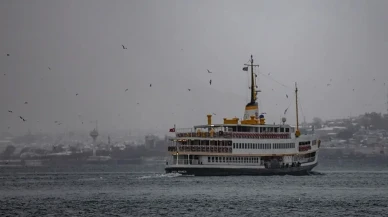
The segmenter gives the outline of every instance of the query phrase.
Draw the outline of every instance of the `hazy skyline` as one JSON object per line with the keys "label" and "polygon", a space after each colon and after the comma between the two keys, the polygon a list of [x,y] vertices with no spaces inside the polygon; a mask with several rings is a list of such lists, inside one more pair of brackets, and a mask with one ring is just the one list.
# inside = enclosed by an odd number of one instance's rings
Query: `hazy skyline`
{"label": "hazy skyline", "polygon": [[[387,109],[388,77],[388,28],[387,1],[360,1],[356,0],[304,1],[150,1],[45,0],[30,1],[22,0],[5,0],[0,2],[0,68],[1,72],[0,83],[0,131],[24,132],[29,129],[33,131],[90,130],[95,124],[90,122],[98,120],[100,130],[127,129],[167,129],[176,124],[178,128],[206,123],[206,114],[215,112],[214,122],[221,122],[224,117],[242,117],[248,97],[248,75],[241,69],[252,53],[256,63],[260,64],[259,86],[263,92],[258,95],[260,112],[267,112],[267,123],[278,122],[285,109],[291,106],[286,116],[291,124],[295,123],[294,82],[298,82],[301,106],[300,116],[310,120],[316,116],[325,119],[343,117],[375,111],[385,113]],[[53,122],[58,120],[64,124],[58,126]],[[18,115],[22,116],[28,121],[22,122]]]}

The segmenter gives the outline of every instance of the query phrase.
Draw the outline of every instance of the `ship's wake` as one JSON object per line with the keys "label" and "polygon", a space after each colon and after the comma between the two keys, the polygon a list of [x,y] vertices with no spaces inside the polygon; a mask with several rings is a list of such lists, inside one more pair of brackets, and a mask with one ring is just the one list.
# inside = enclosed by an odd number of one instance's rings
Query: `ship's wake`
{"label": "ship's wake", "polygon": [[149,175],[138,177],[138,179],[146,179],[161,178],[173,178],[181,176],[181,174],[175,173],[167,173],[165,174],[155,174]]}
{"label": "ship's wake", "polygon": [[326,175],[324,173],[313,171],[308,172],[309,175]]}

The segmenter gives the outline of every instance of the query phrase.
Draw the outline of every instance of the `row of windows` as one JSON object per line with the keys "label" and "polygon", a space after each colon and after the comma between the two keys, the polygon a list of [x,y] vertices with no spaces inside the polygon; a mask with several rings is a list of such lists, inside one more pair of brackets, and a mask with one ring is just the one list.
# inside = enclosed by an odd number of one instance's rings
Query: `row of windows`
{"label": "row of windows", "polygon": [[295,143],[273,143],[273,149],[284,149],[295,148]]}
{"label": "row of windows", "polygon": [[[271,143],[233,143],[233,148],[236,149],[271,149]],[[293,143],[273,143],[273,149],[282,149],[295,148],[295,144]]]}
{"label": "row of windows", "polygon": [[211,163],[256,163],[254,164],[260,163],[260,157],[208,157],[208,162]]}
{"label": "row of windows", "polygon": [[299,142],[299,145],[307,145],[311,144],[311,141],[306,141],[302,142]]}
{"label": "row of windows", "polygon": [[271,143],[259,143],[261,144],[257,143],[234,143],[233,146],[234,149],[271,149]]}

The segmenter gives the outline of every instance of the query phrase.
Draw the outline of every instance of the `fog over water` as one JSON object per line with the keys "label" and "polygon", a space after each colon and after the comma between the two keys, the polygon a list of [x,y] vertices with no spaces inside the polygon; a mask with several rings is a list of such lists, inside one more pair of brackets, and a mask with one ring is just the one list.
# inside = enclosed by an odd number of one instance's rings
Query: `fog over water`
{"label": "fog over water", "polygon": [[[206,114],[215,113],[214,122],[221,122],[224,117],[242,117],[244,106],[248,99],[248,74],[241,69],[252,53],[256,63],[260,64],[258,85],[263,92],[258,95],[261,112],[267,112],[267,122],[278,122],[286,108],[291,107],[286,115],[290,123],[295,123],[295,115],[293,90],[294,82],[298,82],[300,91],[301,113],[308,121],[317,116],[324,119],[342,117],[374,111],[386,112],[386,98],[388,87],[387,58],[388,54],[387,1],[366,1],[352,0],[334,1],[212,1],[128,1],[74,0],[64,1],[42,0],[35,1],[19,0],[6,0],[0,2],[0,93],[0,130],[15,133],[30,131],[60,132],[66,130],[89,130],[96,125],[90,121],[99,120],[99,129],[106,131],[140,129],[151,129],[165,131],[175,124],[179,127],[188,127],[192,125],[206,123]],[[25,118],[26,122],[19,119],[19,115]],[[59,127],[54,121],[62,121]]]}

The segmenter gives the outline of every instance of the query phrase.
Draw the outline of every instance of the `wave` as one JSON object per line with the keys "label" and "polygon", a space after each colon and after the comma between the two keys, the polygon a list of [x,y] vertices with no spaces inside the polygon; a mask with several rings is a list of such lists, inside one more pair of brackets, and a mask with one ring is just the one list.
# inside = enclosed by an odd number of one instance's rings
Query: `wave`
{"label": "wave", "polygon": [[181,176],[181,174],[175,173],[166,173],[164,174],[155,174],[149,175],[138,177],[138,179],[146,179],[161,178],[173,178]]}

